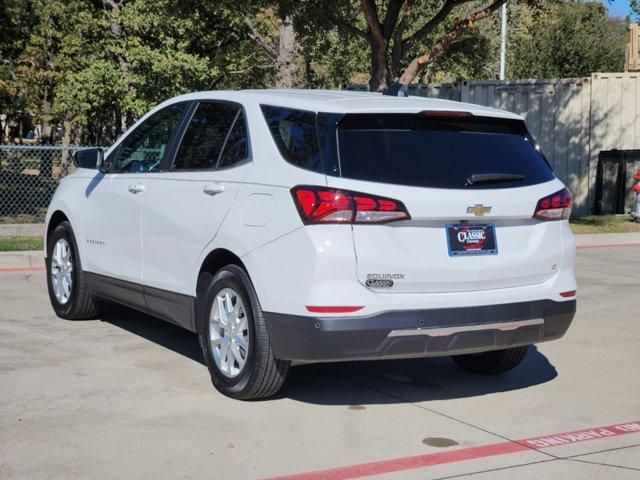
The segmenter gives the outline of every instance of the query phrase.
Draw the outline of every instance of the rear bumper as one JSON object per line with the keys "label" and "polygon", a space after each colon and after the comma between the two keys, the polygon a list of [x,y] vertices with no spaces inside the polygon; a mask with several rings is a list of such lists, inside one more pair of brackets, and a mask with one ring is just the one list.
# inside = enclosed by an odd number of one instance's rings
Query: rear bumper
{"label": "rear bumper", "polygon": [[322,362],[453,355],[479,352],[531,344],[560,338],[565,334],[575,314],[576,301],[537,300],[526,302],[469,307],[395,311],[360,317],[313,317],[264,312],[273,352],[277,358],[303,362]]}

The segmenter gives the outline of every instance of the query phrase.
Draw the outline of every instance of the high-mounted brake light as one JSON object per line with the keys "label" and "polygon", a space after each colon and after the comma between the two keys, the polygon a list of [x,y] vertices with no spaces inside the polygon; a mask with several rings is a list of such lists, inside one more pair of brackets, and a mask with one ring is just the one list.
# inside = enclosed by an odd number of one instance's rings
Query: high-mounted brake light
{"label": "high-mounted brake light", "polygon": [[571,192],[567,187],[561,190],[545,197],[538,201],[533,218],[546,221],[563,220],[569,219],[571,212]]}
{"label": "high-mounted brake light", "polygon": [[343,224],[378,224],[410,219],[410,215],[403,203],[397,200],[352,191],[313,186],[295,186],[291,191],[300,215],[305,224],[320,224],[324,223]]}
{"label": "high-mounted brake light", "polygon": [[419,115],[424,117],[445,118],[468,118],[473,116],[472,112],[458,111],[451,111],[429,110],[425,110],[420,112],[419,111]]}

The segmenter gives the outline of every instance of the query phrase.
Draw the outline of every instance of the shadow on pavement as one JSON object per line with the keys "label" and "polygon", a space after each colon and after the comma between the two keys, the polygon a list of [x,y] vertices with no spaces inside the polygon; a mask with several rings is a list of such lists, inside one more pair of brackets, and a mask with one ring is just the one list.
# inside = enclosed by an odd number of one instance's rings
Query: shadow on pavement
{"label": "shadow on pavement", "polygon": [[[524,361],[512,371],[496,376],[485,376],[464,372],[448,357],[442,357],[364,362],[309,365],[293,368],[280,396],[308,403],[327,405],[357,405],[428,401],[472,397],[525,388],[545,383],[557,377],[557,371],[545,356],[535,346],[530,349]],[[352,390],[349,385],[357,387],[358,392]]]}
{"label": "shadow on pavement", "polygon": [[104,302],[103,312],[101,320],[107,322],[175,352],[201,364],[206,365],[199,345],[197,336],[193,333],[170,323],[128,307],[109,302]]}
{"label": "shadow on pavement", "polygon": [[[360,405],[387,404],[472,397],[526,388],[548,382],[557,376],[557,370],[534,345],[521,365],[512,371],[498,376],[483,376],[463,372],[449,357],[305,365],[292,368],[283,388],[273,399],[289,398],[301,402],[322,405]],[[204,359],[195,334],[156,318],[126,307],[106,302],[102,320],[155,343],[204,365]]]}

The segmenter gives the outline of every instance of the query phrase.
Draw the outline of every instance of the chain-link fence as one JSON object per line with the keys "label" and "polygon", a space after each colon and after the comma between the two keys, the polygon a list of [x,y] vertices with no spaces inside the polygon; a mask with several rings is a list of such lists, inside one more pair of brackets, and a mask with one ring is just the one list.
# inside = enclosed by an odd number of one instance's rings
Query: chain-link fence
{"label": "chain-link fence", "polygon": [[0,223],[43,223],[47,207],[60,179],[72,171],[73,167],[71,156],[75,147],[33,146],[11,145],[0,145]]}

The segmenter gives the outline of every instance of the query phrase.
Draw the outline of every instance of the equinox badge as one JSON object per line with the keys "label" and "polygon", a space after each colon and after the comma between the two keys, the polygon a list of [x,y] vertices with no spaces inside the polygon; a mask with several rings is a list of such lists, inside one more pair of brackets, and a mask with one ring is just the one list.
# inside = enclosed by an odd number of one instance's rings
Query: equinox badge
{"label": "equinox badge", "polygon": [[471,213],[477,216],[481,216],[491,212],[492,207],[491,206],[485,207],[484,205],[480,204],[475,204],[474,206],[470,206],[466,208],[466,213]]}

